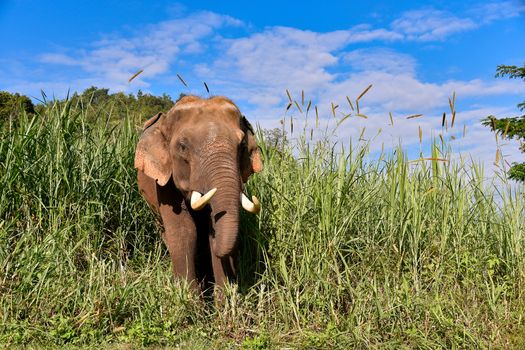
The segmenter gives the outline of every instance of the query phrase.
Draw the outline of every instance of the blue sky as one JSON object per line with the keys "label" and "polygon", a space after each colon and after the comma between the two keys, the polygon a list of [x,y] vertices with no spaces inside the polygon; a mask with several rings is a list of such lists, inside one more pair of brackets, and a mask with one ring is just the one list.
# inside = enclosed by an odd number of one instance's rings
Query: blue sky
{"label": "blue sky", "polygon": [[[264,1],[259,4],[233,1],[196,1],[175,3],[166,1],[55,1],[51,2],[3,0],[0,4],[0,89],[39,97],[41,89],[49,96],[65,96],[68,90],[80,91],[92,85],[109,88],[113,91],[135,92],[139,89],[156,94],[167,93],[175,97],[181,92],[206,95],[202,81],[207,82],[213,94],[230,96],[251,120],[267,128],[280,126],[288,100],[286,89],[300,102],[301,91],[318,106],[322,118],[331,123],[331,104],[339,105],[338,118],[350,112],[346,96],[354,100],[369,83],[374,85],[361,101],[361,112],[370,118],[351,117],[342,124],[336,135],[343,140],[357,139],[365,126],[365,138],[372,137],[382,130],[374,142],[376,149],[402,143],[415,154],[420,150],[418,131],[420,126],[425,140],[442,133],[446,138],[457,137],[452,143],[457,156],[471,154],[492,169],[496,148],[500,147],[509,162],[522,160],[515,142],[495,143],[493,134],[479,124],[479,120],[489,114],[498,116],[517,115],[516,104],[525,99],[525,84],[521,81],[493,78],[497,64],[522,65],[525,61],[525,1],[335,1],[330,3],[317,1]],[[441,114],[449,111],[448,98],[455,92],[457,96],[455,129],[441,130]],[[296,108],[285,113],[287,118],[293,117],[296,125],[302,125],[304,118]],[[127,79],[141,68],[145,70],[129,84]],[[189,83],[186,89],[176,77],[177,72]],[[405,116],[421,112],[424,117],[408,120]],[[394,126],[390,126],[389,111],[394,115]],[[461,138],[465,124],[468,137]]]}

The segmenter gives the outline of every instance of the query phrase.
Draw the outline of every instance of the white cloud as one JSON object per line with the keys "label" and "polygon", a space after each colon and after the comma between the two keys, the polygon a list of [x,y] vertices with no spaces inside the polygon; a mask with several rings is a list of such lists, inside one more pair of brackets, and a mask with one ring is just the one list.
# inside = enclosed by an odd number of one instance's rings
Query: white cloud
{"label": "white cloud", "polygon": [[[241,26],[242,22],[231,17],[209,12],[196,12],[185,17],[162,22],[141,28],[127,35],[108,36],[85,47],[40,54],[40,59],[44,64],[81,68],[79,76],[70,85],[77,86],[79,81],[93,81],[96,85],[108,87],[112,90],[130,90],[127,79],[141,68],[145,71],[133,81],[133,88],[147,88],[153,79],[166,74],[177,64],[187,64],[184,58],[193,55],[198,59],[191,62],[197,75],[206,81],[213,81],[227,92],[234,92],[240,99],[244,99],[253,104],[274,103],[282,102],[282,98],[276,97],[274,90],[278,89],[280,94],[287,88],[295,90],[303,89],[314,97],[331,85],[346,79],[340,70],[341,64],[349,63],[354,70],[364,70],[396,74],[405,73],[407,80],[415,75],[415,60],[409,56],[383,48],[347,51],[353,44],[367,42],[387,42],[407,40],[440,40],[456,32],[475,28],[476,24],[469,18],[460,18],[445,12],[432,9],[405,12],[387,28],[375,28],[365,23],[348,29],[322,33],[285,27],[271,27],[249,36],[227,39],[220,36],[220,29],[232,26]],[[511,3],[507,1],[503,6],[496,3],[485,5],[497,12],[510,17]],[[194,55],[206,52],[215,52],[216,60],[212,63]],[[472,13],[481,11],[480,7]]]}
{"label": "white cloud", "polygon": [[230,95],[237,100],[242,100],[256,106],[275,105],[283,102],[285,89],[296,90],[304,89],[311,95],[321,88],[328,85],[336,78],[336,74],[329,71],[329,67],[335,67],[340,60],[337,54],[346,44],[351,36],[347,31],[340,31],[325,33],[319,33],[292,28],[278,27],[273,27],[250,36],[234,39],[223,39],[220,45],[221,49],[213,62],[197,65],[195,72],[199,77],[215,86],[221,86],[220,93]]}
{"label": "white cloud", "polygon": [[425,10],[417,10],[405,12],[400,18],[392,22],[392,28],[394,31],[404,35],[406,39],[411,40],[427,41],[442,40],[448,36],[455,33],[474,29],[479,26],[471,18],[460,18],[443,11],[431,9]]}
{"label": "white cloud", "polygon": [[525,93],[525,85],[523,82],[515,80],[500,80],[488,83],[478,79],[467,81],[453,81],[443,84],[444,88],[450,91],[455,91],[458,95],[466,97],[475,96],[474,97],[500,95],[519,95]]}
{"label": "white cloud", "polygon": [[390,41],[399,40],[403,39],[403,35],[394,31],[389,30],[385,29],[371,29],[370,25],[363,24],[355,26],[351,29],[346,32],[348,36],[347,43],[355,43],[377,41]]}
{"label": "white cloud", "polygon": [[503,80],[489,83],[480,80],[464,81],[451,81],[443,83],[423,82],[408,69],[406,72],[400,71],[391,72],[378,70],[372,70],[349,74],[345,79],[332,83],[323,89],[319,97],[320,102],[328,105],[332,102],[346,105],[346,96],[355,99],[369,84],[373,84],[372,89],[362,98],[361,103],[363,107],[369,107],[372,112],[381,111],[400,113],[429,113],[439,109],[443,111],[449,111],[448,100],[455,91],[459,101],[468,98],[478,98],[486,96],[509,95],[517,95],[525,93],[525,85],[521,82]]}
{"label": "white cloud", "polygon": [[241,22],[233,18],[209,12],[198,12],[187,17],[166,21],[146,27],[128,37],[118,36],[104,38],[92,44],[88,47],[68,50],[64,53],[46,53],[40,56],[41,62],[45,63],[80,67],[87,75],[89,80],[95,81],[97,85],[108,87],[114,90],[128,90],[127,80],[141,68],[145,71],[135,79],[134,86],[148,86],[147,80],[167,72],[174,63],[183,55],[199,53],[204,50],[203,39],[214,35],[217,29],[226,26],[239,26]]}
{"label": "white cloud", "polygon": [[518,17],[525,12],[525,3],[522,1],[513,0],[515,1],[498,1],[481,4],[473,7],[470,12],[476,18],[485,24],[498,20],[502,20],[510,18]]}
{"label": "white cloud", "polygon": [[214,62],[197,64],[194,72],[202,79],[222,88],[220,93],[231,95],[236,100],[245,101],[252,105],[254,111],[259,109],[267,110],[288,104],[285,89],[297,94],[302,90],[321,105],[330,105],[330,102],[344,103],[347,95],[354,98],[369,84],[375,85],[363,101],[371,108],[371,112],[382,110],[406,113],[415,112],[429,113],[435,109],[448,109],[448,98],[455,91],[460,98],[488,96],[503,94],[519,94],[525,91],[525,86],[515,81],[486,82],[479,79],[467,81],[450,81],[439,83],[421,81],[416,75],[417,61],[409,55],[382,47],[349,50],[355,42],[362,40],[398,40],[403,37],[409,40],[439,40],[456,32],[475,28],[476,24],[470,18],[463,19],[441,11],[433,10],[408,11],[392,24],[393,30],[379,30],[363,24],[346,30],[321,33],[285,27],[271,27],[247,37],[220,40],[220,49]]}
{"label": "white cloud", "polygon": [[403,73],[411,75],[415,75],[416,61],[412,56],[397,52],[394,50],[386,48],[369,48],[365,49],[359,49],[348,52],[343,56],[345,61],[351,64],[352,68],[359,71],[379,71],[391,73]]}
{"label": "white cloud", "polygon": [[57,53],[47,53],[40,56],[40,60],[45,63],[55,64],[62,65],[73,66],[78,65],[78,61],[66,55]]}
{"label": "white cloud", "polygon": [[226,41],[225,57],[214,62],[214,68],[223,69],[229,69],[234,68],[238,73],[238,77],[246,82],[254,82],[258,84],[287,86],[292,85],[297,86],[301,85],[305,88],[312,88],[324,84],[333,79],[333,75],[328,73],[324,68],[338,63],[338,58],[332,53],[345,46],[349,37],[348,33],[340,31],[327,33],[318,33],[291,28],[275,27],[253,35],[249,37],[230,40]]}
{"label": "white cloud", "polygon": [[[272,27],[247,37],[222,40],[221,45],[223,52],[219,52],[215,61],[211,63],[197,65],[195,71],[202,79],[213,82],[213,85],[222,86],[224,92],[255,105],[283,103],[285,89],[296,91],[303,90],[313,98],[340,78],[341,74],[335,72],[343,61],[344,51],[351,44],[364,41],[383,40],[396,40],[402,38],[399,34],[383,29],[372,29],[366,25],[360,25],[347,30],[320,33],[288,27]],[[346,61],[356,65],[355,55],[346,57]],[[228,82],[223,81],[222,77],[228,77]]]}

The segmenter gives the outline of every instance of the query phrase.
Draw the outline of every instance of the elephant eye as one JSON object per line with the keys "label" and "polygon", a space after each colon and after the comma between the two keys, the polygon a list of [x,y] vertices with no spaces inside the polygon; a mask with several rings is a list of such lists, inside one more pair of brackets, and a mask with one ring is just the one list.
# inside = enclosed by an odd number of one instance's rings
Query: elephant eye
{"label": "elephant eye", "polygon": [[187,141],[183,139],[178,142],[178,147],[180,152],[186,152],[188,148]]}

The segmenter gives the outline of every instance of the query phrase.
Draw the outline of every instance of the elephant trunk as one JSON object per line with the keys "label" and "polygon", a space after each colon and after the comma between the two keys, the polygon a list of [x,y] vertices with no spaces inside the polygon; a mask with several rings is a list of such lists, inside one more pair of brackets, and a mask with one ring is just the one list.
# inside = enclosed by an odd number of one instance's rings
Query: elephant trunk
{"label": "elephant trunk", "polygon": [[218,257],[224,257],[230,255],[236,249],[239,226],[239,210],[240,202],[239,200],[241,191],[240,187],[241,181],[238,167],[230,152],[228,158],[215,156],[210,159],[214,160],[220,158],[220,162],[211,161],[207,168],[211,169],[208,173],[209,177],[210,188],[217,188],[217,192],[210,201],[211,209],[211,220],[214,233],[212,240],[212,252]]}

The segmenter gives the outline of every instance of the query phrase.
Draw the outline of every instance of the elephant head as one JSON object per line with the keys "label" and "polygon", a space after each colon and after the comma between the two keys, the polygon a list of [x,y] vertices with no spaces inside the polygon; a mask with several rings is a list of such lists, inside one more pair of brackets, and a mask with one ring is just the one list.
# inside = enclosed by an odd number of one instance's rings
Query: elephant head
{"label": "elephant head", "polygon": [[251,174],[261,171],[263,166],[260,151],[256,143],[252,127],[233,102],[223,97],[213,97],[205,100],[195,96],[185,96],[177,102],[167,114],[160,113],[146,122],[143,134],[137,146],[134,166],[156,182],[161,188],[172,181],[184,200],[187,210],[199,211],[209,204],[213,231],[211,242],[211,250],[218,258],[230,255],[235,248],[238,232],[240,203],[246,209],[255,213],[260,209],[258,200],[254,197],[250,201],[243,192],[244,184]]}

